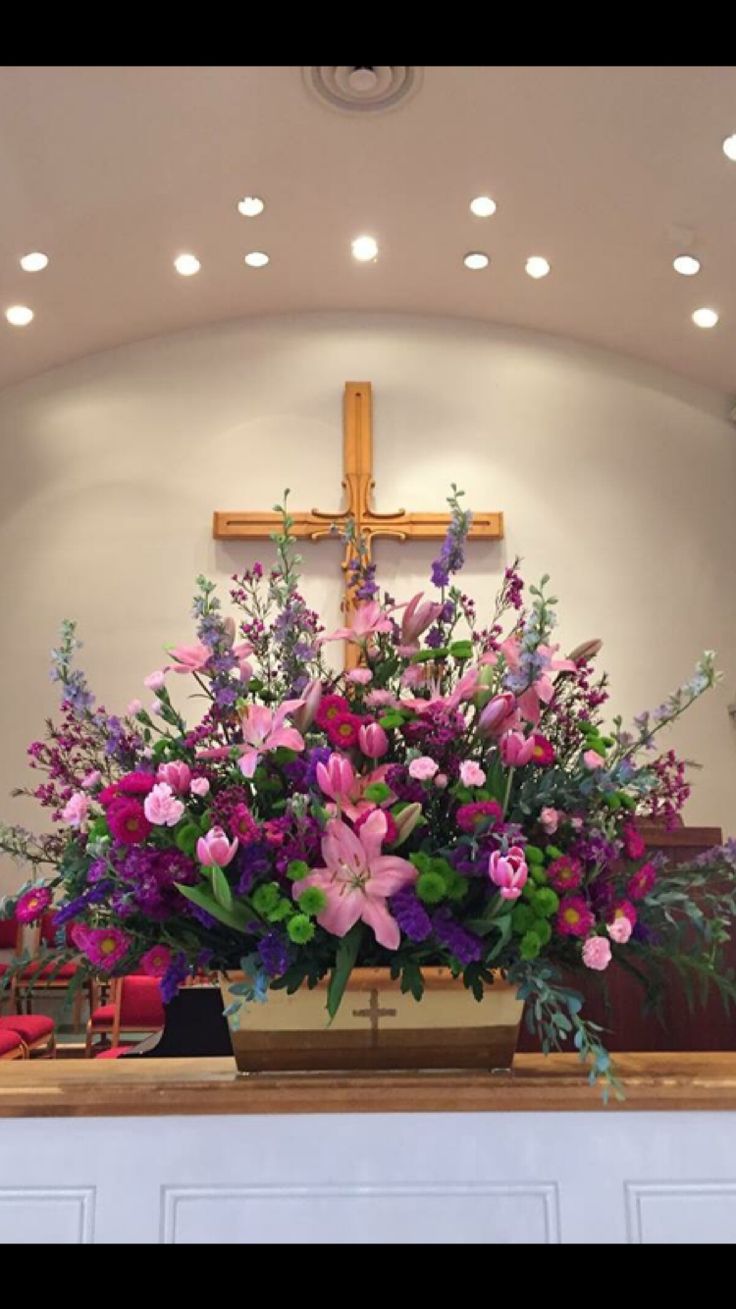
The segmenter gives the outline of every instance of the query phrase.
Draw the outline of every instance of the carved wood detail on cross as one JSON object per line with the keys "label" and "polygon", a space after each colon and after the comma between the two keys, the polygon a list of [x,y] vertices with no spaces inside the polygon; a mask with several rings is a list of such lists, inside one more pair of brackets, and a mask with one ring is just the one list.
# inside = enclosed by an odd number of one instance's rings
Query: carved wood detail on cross
{"label": "carved wood detail on cross", "polygon": [[[338,512],[329,513],[313,509],[307,512],[289,510],[294,522],[291,531],[294,537],[316,541],[335,537],[335,529],[344,528],[350,518],[354,520],[356,534],[362,536],[369,558],[373,539],[382,537],[402,540],[432,540],[444,538],[450,519],[450,514],[399,511],[383,514],[373,509],[373,466],[372,387],[370,382],[346,382],[344,404],[343,488],[346,507]],[[281,525],[280,515],[274,512],[246,511],[215,511],[213,518],[213,534],[216,539],[267,540]],[[503,515],[499,512],[474,512],[470,538],[495,540],[503,538]],[[345,590],[343,609],[348,615],[354,604],[347,571],[354,553],[354,547],[348,542],[342,562]],[[348,644],[345,658],[349,667],[357,662],[356,646]]]}

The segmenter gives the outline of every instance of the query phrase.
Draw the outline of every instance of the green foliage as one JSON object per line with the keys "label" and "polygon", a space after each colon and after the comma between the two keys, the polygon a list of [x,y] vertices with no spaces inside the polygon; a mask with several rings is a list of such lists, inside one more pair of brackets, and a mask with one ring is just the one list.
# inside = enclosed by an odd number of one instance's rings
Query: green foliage
{"label": "green foliage", "polygon": [[363,923],[357,922],[344,937],[339,940],[335,954],[335,964],[330,977],[327,994],[327,1008],[330,1018],[334,1018],[339,1008],[343,994],[353,968],[357,960],[363,934]]}
{"label": "green foliage", "polygon": [[230,908],[226,908],[217,901],[209,887],[205,885],[191,886],[175,882],[176,887],[183,896],[205,910],[220,922],[239,933],[243,933],[253,916],[244,904],[235,904]]}
{"label": "green foliage", "polygon": [[177,830],[175,837],[176,844],[179,850],[191,858],[195,853],[197,843],[202,833],[199,828],[195,823],[191,822],[186,824]]}

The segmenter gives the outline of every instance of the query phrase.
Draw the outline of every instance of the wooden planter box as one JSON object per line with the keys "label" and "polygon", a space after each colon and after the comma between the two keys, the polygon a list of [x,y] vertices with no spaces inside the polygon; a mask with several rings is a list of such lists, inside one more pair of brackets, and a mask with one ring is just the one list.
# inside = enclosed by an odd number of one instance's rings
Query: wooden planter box
{"label": "wooden planter box", "polygon": [[[231,1034],[237,1066],[240,1072],[461,1069],[492,1070],[511,1069],[524,1004],[516,999],[516,989],[498,975],[480,1003],[446,968],[424,968],[425,992],[420,1003],[402,993],[386,969],[354,969],[336,1017],[329,1023],[326,1007],[326,982],[311,990],[304,986],[291,997],[283,990],[270,991],[266,1002],[246,1004],[231,1022]],[[228,980],[222,979],[224,1004],[231,1003]]]}

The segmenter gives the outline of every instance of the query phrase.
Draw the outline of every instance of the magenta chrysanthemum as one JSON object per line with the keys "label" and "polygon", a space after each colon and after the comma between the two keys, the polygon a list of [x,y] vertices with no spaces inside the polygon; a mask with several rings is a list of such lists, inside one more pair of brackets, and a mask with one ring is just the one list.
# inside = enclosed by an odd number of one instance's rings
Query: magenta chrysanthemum
{"label": "magenta chrysanthemum", "polygon": [[142,956],[139,962],[140,968],[145,975],[155,977],[163,977],[171,965],[173,957],[171,950],[164,945],[158,945],[153,947]]}
{"label": "magenta chrysanthemum", "polygon": [[478,830],[483,825],[493,825],[502,819],[503,813],[500,805],[495,801],[479,801],[460,806],[457,811],[456,818],[458,827],[464,832],[472,833]]}
{"label": "magenta chrysanthemum", "polygon": [[52,891],[47,887],[39,887],[28,890],[19,897],[15,910],[15,917],[20,923],[27,924],[38,920],[48,908],[52,902]]}
{"label": "magenta chrysanthemum", "polygon": [[650,861],[640,867],[629,879],[627,883],[627,893],[632,900],[639,900],[647,896],[654,886],[656,879],[656,869]]}
{"label": "magenta chrysanthemum", "polygon": [[360,726],[363,720],[349,713],[342,713],[332,716],[326,726],[327,735],[332,745],[344,748],[351,748],[358,743]]}
{"label": "magenta chrysanthemum", "polygon": [[592,912],[584,898],[580,896],[568,896],[561,901],[556,920],[557,931],[562,935],[581,937],[586,937],[594,925],[595,920]]}
{"label": "magenta chrysanthemum", "polygon": [[583,878],[583,868],[579,860],[566,855],[562,855],[550,864],[547,871],[550,883],[557,891],[571,891],[576,889],[581,885]]}
{"label": "magenta chrysanthemum", "polygon": [[143,806],[135,800],[121,797],[110,807],[107,815],[109,828],[114,838],[122,844],[139,844],[145,841],[151,830],[151,825],[145,815]]}
{"label": "magenta chrysanthemum", "polygon": [[81,949],[93,966],[104,971],[110,971],[119,963],[129,950],[132,940],[130,936],[119,928],[110,927],[102,929],[87,929],[80,941]]}

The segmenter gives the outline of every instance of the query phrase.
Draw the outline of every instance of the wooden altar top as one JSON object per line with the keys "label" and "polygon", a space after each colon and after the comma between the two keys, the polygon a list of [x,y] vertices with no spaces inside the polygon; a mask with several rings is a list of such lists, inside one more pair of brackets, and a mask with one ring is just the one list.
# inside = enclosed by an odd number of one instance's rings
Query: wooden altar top
{"label": "wooden altar top", "polygon": [[615,1057],[617,1070],[624,1084],[626,1102],[603,1105],[599,1088],[590,1087],[576,1055],[517,1054],[513,1074],[492,1075],[483,1073],[369,1074],[262,1074],[239,1078],[231,1059],[59,1060],[8,1061],[0,1063],[0,1117],[55,1117],[328,1113],[570,1111],[597,1112],[691,1110],[736,1111],[736,1052],[622,1054]]}

